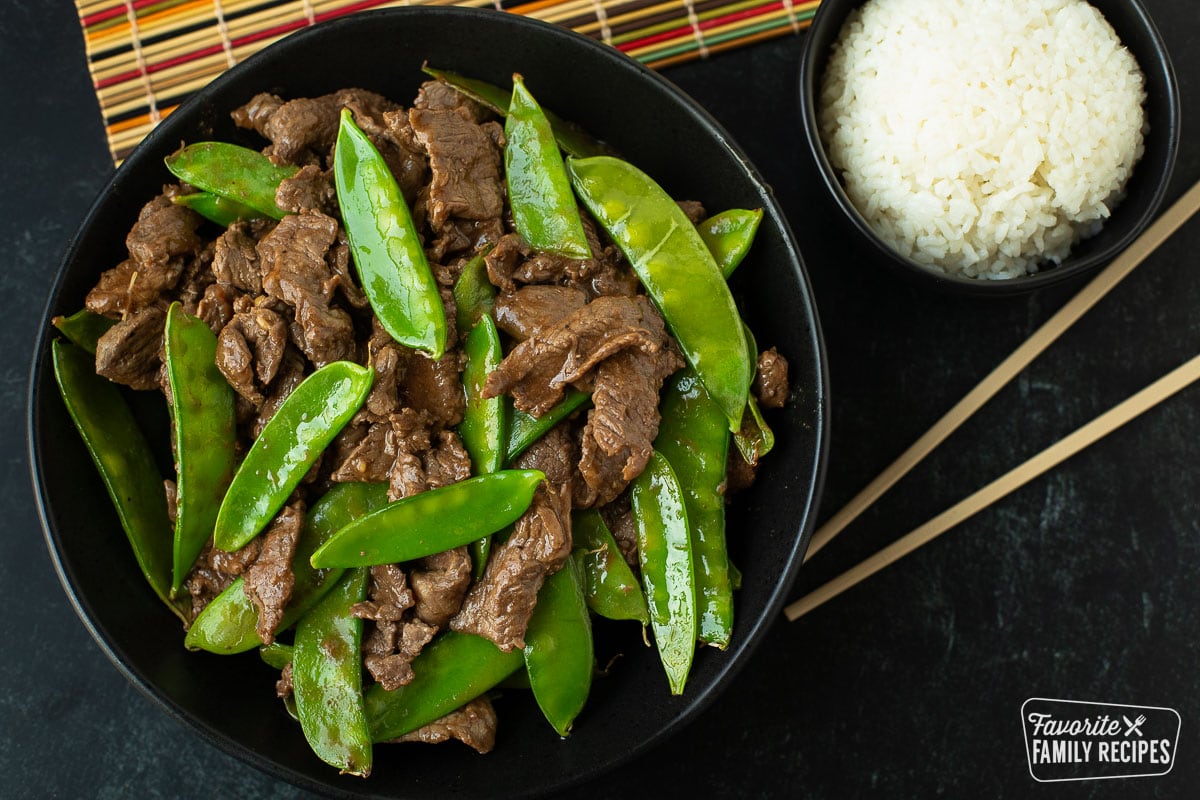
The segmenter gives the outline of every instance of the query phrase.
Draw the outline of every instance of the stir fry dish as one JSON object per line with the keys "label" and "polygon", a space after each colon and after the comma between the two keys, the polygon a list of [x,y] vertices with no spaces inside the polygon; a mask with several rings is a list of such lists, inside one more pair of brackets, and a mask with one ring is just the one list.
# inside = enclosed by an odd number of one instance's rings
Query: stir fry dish
{"label": "stir fry dish", "polygon": [[[682,694],[699,644],[727,648],[734,631],[734,591],[740,579],[726,552],[725,508],[774,444],[763,410],[782,407],[788,396],[786,359],[772,348],[760,352],[725,282],[750,248],[762,211],[733,208],[709,217],[698,202],[673,200],[650,176],[541,107],[519,74],[509,90],[432,68],[410,108],[360,88],[295,100],[262,93],[232,112],[235,123],[267,141],[261,151],[226,142],[187,142],[164,165],[175,180],[142,208],[126,239],[128,258],[102,272],[79,313],[55,319],[54,366],[65,404],[99,470],[146,582],[185,626],[184,647],[229,655],[255,650],[281,673],[275,689],[318,757],[345,773],[367,776],[377,742],[457,740],[486,753],[496,739],[495,692],[528,693],[555,732],[567,737],[603,669],[593,642],[593,624],[627,629],[632,647],[653,640],[671,693]],[[160,391],[166,400],[174,473],[164,479],[146,434],[129,406],[130,390]]]}

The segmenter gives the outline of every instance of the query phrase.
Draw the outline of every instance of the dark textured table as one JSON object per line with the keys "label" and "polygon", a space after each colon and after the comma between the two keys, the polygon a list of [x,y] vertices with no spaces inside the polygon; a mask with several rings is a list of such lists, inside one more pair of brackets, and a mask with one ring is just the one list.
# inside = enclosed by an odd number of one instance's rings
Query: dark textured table
{"label": "dark textured table", "polygon": [[[685,731],[617,773],[573,792],[571,796],[1042,797],[1195,797],[1200,785],[1200,472],[1194,461],[1200,433],[1200,386],[1193,386],[899,563],[794,624],[781,618],[736,682]],[[0,195],[0,240],[5,244],[3,345],[0,504],[8,518],[0,547],[0,797],[294,797],[303,794],[212,748],[132,688],[92,642],[61,589],[45,548],[31,493],[24,422],[28,363],[40,313],[66,242],[112,171],[71,2],[0,1],[5,186]],[[887,275],[839,226],[803,145],[795,78],[803,39],[792,36],[666,72],[727,126],[778,194],[805,256],[825,332],[832,386],[832,443],[821,518],[840,507],[1081,287],[1077,284],[990,303],[928,292]],[[803,570],[793,596],[816,587],[1191,357],[1200,349],[1200,219],[1184,228],[966,425]],[[1177,763],[1166,777],[1037,785],[1027,767],[1019,709],[1034,696],[1171,707],[1183,718]],[[1173,54],[1184,103],[1184,137],[1168,203],[1199,178],[1200,16],[1190,1],[1146,0]]]}

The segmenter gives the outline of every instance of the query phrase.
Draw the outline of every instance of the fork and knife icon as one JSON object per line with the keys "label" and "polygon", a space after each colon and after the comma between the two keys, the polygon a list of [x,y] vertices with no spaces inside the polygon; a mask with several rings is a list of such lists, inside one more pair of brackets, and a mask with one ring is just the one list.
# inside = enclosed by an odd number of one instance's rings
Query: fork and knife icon
{"label": "fork and knife icon", "polygon": [[1145,736],[1140,729],[1141,725],[1146,721],[1145,715],[1139,715],[1136,720],[1131,721],[1127,716],[1121,715],[1127,727],[1124,733],[1124,737],[1128,737],[1135,732],[1140,737]]}

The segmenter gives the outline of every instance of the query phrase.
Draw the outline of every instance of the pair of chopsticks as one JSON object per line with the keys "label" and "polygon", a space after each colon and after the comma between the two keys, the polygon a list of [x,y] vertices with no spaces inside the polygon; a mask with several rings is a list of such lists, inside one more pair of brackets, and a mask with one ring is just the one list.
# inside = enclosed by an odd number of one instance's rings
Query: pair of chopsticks
{"label": "pair of chopsticks", "polygon": [[[1010,381],[1200,209],[1200,183],[1195,184],[1117,258],[1012,353],[865,488],[814,533],[805,561],[826,545]],[[1200,354],[904,536],[785,608],[787,619],[793,621],[927,543],[1002,498],[1200,378]]]}

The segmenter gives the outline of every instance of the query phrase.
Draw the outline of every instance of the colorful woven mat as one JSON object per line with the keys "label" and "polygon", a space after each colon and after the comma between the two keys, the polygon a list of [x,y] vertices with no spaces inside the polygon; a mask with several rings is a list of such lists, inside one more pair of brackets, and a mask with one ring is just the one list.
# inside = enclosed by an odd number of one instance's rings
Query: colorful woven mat
{"label": "colorful woven mat", "polygon": [[805,29],[816,11],[816,0],[387,0],[75,0],[86,40],[87,56],[114,161],[121,162],[153,127],[190,95],[237,62],[295,30],[366,9],[418,5],[457,5],[525,15],[564,26],[616,47],[652,68],[663,67]]}

